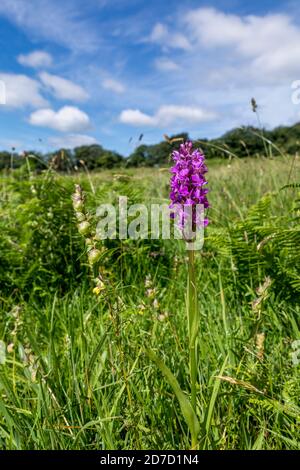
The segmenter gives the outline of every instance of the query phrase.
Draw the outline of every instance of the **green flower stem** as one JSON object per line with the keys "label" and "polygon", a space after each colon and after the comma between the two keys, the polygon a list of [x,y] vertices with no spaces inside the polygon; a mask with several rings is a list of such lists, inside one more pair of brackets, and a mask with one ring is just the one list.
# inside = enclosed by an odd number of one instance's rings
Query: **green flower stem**
{"label": "green flower stem", "polygon": [[197,300],[197,291],[195,275],[195,250],[188,250],[188,276],[187,299],[187,312],[188,316],[189,338],[189,351],[191,391],[191,405],[196,414],[196,400],[197,368],[197,357],[196,342],[198,331],[199,326],[199,322]]}

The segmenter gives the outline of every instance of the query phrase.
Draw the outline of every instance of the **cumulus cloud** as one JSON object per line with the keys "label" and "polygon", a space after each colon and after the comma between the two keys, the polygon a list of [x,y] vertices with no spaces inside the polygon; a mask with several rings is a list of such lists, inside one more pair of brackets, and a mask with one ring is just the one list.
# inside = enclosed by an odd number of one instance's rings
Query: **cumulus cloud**
{"label": "cumulus cloud", "polygon": [[5,102],[6,106],[13,108],[21,108],[26,106],[35,108],[47,105],[47,102],[41,94],[41,86],[38,81],[21,74],[14,74],[0,73],[0,80],[4,83],[5,89]]}
{"label": "cumulus cloud", "polygon": [[119,117],[120,122],[131,125],[136,126],[155,126],[155,121],[154,117],[152,117],[144,113],[137,109],[127,109],[122,111]]}
{"label": "cumulus cloud", "polygon": [[191,124],[195,123],[211,121],[217,117],[214,112],[197,107],[173,105],[165,105],[160,107],[153,116],[144,113],[137,109],[127,109],[122,111],[119,117],[120,122],[131,125],[136,126],[164,127],[178,122],[182,122]]}
{"label": "cumulus cloud", "polygon": [[53,93],[55,97],[59,99],[70,100],[80,102],[87,100],[89,95],[82,87],[76,84],[69,80],[56,75],[50,74],[46,72],[42,72],[38,75],[43,84]]}
{"label": "cumulus cloud", "polygon": [[190,49],[191,46],[189,41],[186,36],[181,33],[175,32],[177,33],[170,32],[167,26],[161,23],[156,23],[152,30],[152,31],[148,39],[149,42],[155,43],[160,45],[164,48],[170,48],[186,50]]}
{"label": "cumulus cloud", "polygon": [[300,29],[287,14],[268,14],[264,16],[249,15],[244,17],[233,14],[227,14],[212,8],[200,8],[189,12],[185,15],[184,22],[188,29],[192,43],[210,49],[215,48],[230,49],[230,56],[246,61],[252,68],[252,72],[259,74],[266,74],[271,78],[275,73],[285,77],[300,71]]}
{"label": "cumulus cloud", "polygon": [[87,114],[76,107],[69,106],[65,106],[57,111],[55,111],[49,108],[37,110],[30,115],[29,121],[32,125],[46,127],[61,131],[62,132],[79,132],[87,129],[91,126],[89,117]]}
{"label": "cumulus cloud", "polygon": [[28,54],[20,54],[17,58],[18,62],[22,65],[31,67],[35,68],[48,67],[52,65],[52,60],[53,62],[52,56],[48,53],[39,49]]}
{"label": "cumulus cloud", "polygon": [[96,144],[97,142],[96,138],[93,137],[88,135],[80,134],[67,134],[69,135],[60,136],[56,136],[49,138],[49,142],[51,146],[58,148],[62,148],[71,149],[84,145],[89,145]]}
{"label": "cumulus cloud", "polygon": [[111,78],[108,78],[103,80],[102,85],[103,88],[114,92],[119,94],[124,93],[125,89],[124,85],[120,82],[116,80]]}

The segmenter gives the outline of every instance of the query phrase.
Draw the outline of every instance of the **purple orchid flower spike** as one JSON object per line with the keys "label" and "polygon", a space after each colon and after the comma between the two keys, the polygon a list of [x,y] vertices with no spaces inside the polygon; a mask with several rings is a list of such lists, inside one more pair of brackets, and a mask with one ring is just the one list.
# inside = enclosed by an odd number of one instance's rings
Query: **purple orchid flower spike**
{"label": "purple orchid flower spike", "polygon": [[195,230],[199,225],[206,226],[209,219],[200,217],[196,208],[199,207],[205,209],[209,207],[207,196],[208,190],[206,187],[207,183],[205,176],[207,169],[205,162],[205,157],[200,149],[194,149],[192,142],[188,141],[180,145],[180,149],[172,152],[172,157],[175,164],[170,170],[172,174],[171,179],[171,190],[170,195],[171,203],[169,207],[172,208],[171,217],[176,219],[177,223],[182,230],[187,223],[186,207],[190,205],[190,211],[187,211],[192,219],[192,229]]}

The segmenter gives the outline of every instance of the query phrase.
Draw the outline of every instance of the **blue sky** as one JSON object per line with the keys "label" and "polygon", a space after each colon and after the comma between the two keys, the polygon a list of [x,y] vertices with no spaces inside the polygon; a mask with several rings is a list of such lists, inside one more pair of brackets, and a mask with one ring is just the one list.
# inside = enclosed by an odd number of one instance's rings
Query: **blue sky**
{"label": "blue sky", "polygon": [[256,1],[222,0],[218,1],[172,0],[84,0],[0,0],[0,85],[4,83],[6,102],[0,105],[0,148],[16,147],[20,151],[28,148],[46,151],[60,147],[69,147],[96,142],[127,155],[132,151],[139,135],[143,132],[145,144],[160,141],[163,135],[186,131],[193,137],[215,137],[236,126],[256,123],[256,119],[250,108],[249,101],[253,95],[259,103],[262,123],[268,127],[300,121],[300,107],[291,102],[291,83],[300,79],[300,20],[296,1]]}

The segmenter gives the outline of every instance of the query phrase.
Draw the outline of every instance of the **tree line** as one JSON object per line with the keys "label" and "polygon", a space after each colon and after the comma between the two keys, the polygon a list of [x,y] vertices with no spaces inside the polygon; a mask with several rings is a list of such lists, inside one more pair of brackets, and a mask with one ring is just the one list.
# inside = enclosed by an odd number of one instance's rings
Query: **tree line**
{"label": "tree line", "polygon": [[[20,155],[13,148],[9,151],[0,151],[0,170],[12,168],[18,168],[25,164],[29,165],[34,169],[40,170],[49,166],[58,171],[69,172],[85,168],[89,170],[118,168],[123,167],[153,167],[169,165],[171,152],[178,147],[183,140],[190,139],[186,132],[169,137],[164,135],[164,140],[156,144],[148,145],[141,142],[142,138],[128,158],[114,151],[108,150],[97,144],[80,146],[72,150],[62,148],[56,151],[43,154],[34,150],[27,151]],[[290,126],[281,126],[271,130],[261,129],[249,126],[236,128],[215,139],[204,139],[194,140],[195,144],[202,148],[207,158],[240,158],[263,155],[270,156],[282,153],[293,155],[299,151],[300,135],[300,123]]]}

